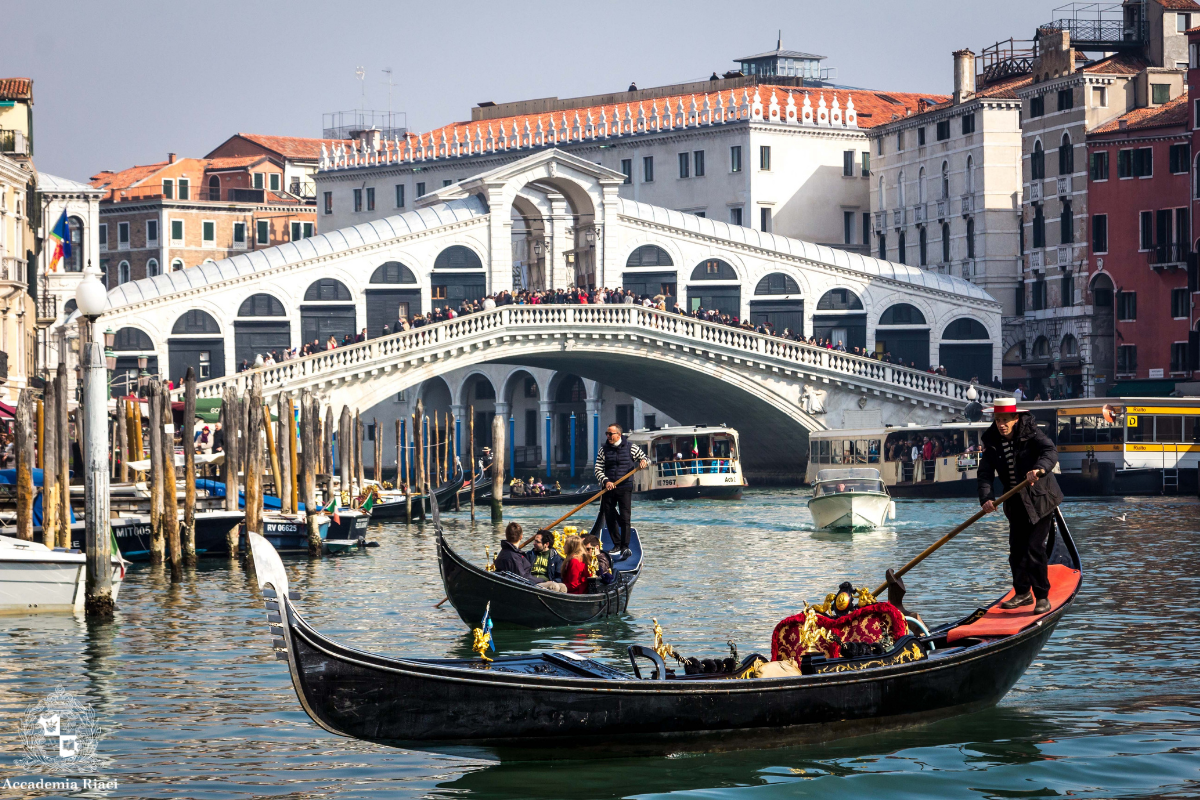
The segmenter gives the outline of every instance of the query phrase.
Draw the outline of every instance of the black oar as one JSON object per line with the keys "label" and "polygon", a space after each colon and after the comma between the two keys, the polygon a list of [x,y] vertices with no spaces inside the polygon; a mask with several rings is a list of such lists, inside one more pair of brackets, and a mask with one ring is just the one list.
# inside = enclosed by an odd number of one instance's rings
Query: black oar
{"label": "black oar", "polygon": [[[897,571],[893,572],[889,569],[889,576],[897,579],[901,577],[942,546],[983,517],[987,512],[982,509],[931,545]],[[1031,484],[1031,480],[1027,478],[993,502],[998,509],[1003,503]],[[877,598],[889,587],[889,582],[885,581],[873,593]],[[1045,470],[1038,470],[1039,477],[1045,474]]]}
{"label": "black oar", "polygon": [[[542,530],[551,530],[557,525],[570,517],[603,495],[609,489],[603,489],[577,506],[567,513],[548,525],[538,529],[539,533]],[[613,483],[614,487],[633,475],[640,467],[636,467]],[[537,536],[537,531],[519,545],[517,549],[521,550]],[[433,607],[436,609],[439,608],[450,599],[446,597]]]}

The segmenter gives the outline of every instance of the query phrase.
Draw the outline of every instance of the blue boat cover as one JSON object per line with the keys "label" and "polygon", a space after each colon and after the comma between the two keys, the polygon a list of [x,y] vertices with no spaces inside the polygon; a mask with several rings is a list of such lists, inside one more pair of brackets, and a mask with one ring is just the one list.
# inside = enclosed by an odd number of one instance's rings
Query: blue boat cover
{"label": "blue boat cover", "polygon": [[[42,495],[38,492],[33,505],[33,526],[39,526],[43,525],[42,500]],[[15,469],[0,470],[0,485],[15,485],[17,481]],[[32,469],[33,483],[35,487],[41,487],[43,483],[43,469]],[[71,523],[77,522],[75,516],[71,508]]]}

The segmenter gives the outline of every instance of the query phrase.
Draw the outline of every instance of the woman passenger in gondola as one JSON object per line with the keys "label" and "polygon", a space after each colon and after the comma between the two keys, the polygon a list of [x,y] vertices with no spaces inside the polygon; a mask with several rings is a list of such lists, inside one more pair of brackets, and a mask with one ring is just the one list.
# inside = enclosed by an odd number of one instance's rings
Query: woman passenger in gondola
{"label": "woman passenger in gondola", "polygon": [[583,560],[583,548],[581,538],[577,535],[567,536],[564,546],[564,563],[562,569],[562,578],[569,594],[582,594],[586,593],[588,570]]}

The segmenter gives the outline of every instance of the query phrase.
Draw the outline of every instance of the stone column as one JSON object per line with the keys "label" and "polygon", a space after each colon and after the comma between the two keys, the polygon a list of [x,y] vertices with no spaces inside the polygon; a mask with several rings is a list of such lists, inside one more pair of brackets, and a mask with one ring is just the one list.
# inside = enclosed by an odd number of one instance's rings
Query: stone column
{"label": "stone column", "polygon": [[547,234],[550,241],[546,264],[547,278],[550,289],[566,288],[574,279],[573,270],[567,270],[566,252],[575,248],[572,231],[573,221],[565,196],[558,193],[550,193],[546,196],[550,204],[549,227]]}
{"label": "stone column", "polygon": [[511,203],[505,195],[504,183],[488,184],[487,191],[487,200],[489,208],[489,249],[487,269],[489,278],[486,292],[493,294],[503,290],[512,290]]}

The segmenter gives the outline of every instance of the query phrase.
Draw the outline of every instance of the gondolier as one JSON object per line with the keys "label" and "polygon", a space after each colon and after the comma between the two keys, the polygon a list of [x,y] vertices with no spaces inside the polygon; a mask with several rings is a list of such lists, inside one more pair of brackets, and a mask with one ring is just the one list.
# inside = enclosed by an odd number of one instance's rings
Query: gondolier
{"label": "gondolier", "polygon": [[994,405],[992,426],[983,433],[981,440],[983,448],[977,475],[979,499],[986,512],[995,510],[993,479],[998,474],[1006,491],[1028,478],[1032,485],[1005,502],[1004,510],[1009,522],[1009,559],[1013,579],[1014,597],[1000,605],[1007,610],[1034,603],[1034,613],[1044,613],[1050,609],[1047,564],[1047,540],[1053,528],[1054,510],[1064,498],[1052,471],[1058,460],[1057,448],[1037,427],[1032,413],[1018,408],[1016,398],[997,398]]}
{"label": "gondolier", "polygon": [[602,521],[606,524],[613,543],[613,552],[622,553],[629,548],[630,534],[631,500],[634,485],[630,480],[616,486],[616,481],[636,468],[643,469],[648,465],[646,453],[626,437],[618,424],[607,427],[605,442],[597,452],[594,471],[598,483],[606,490],[601,501],[601,511],[593,530],[597,533]]}

